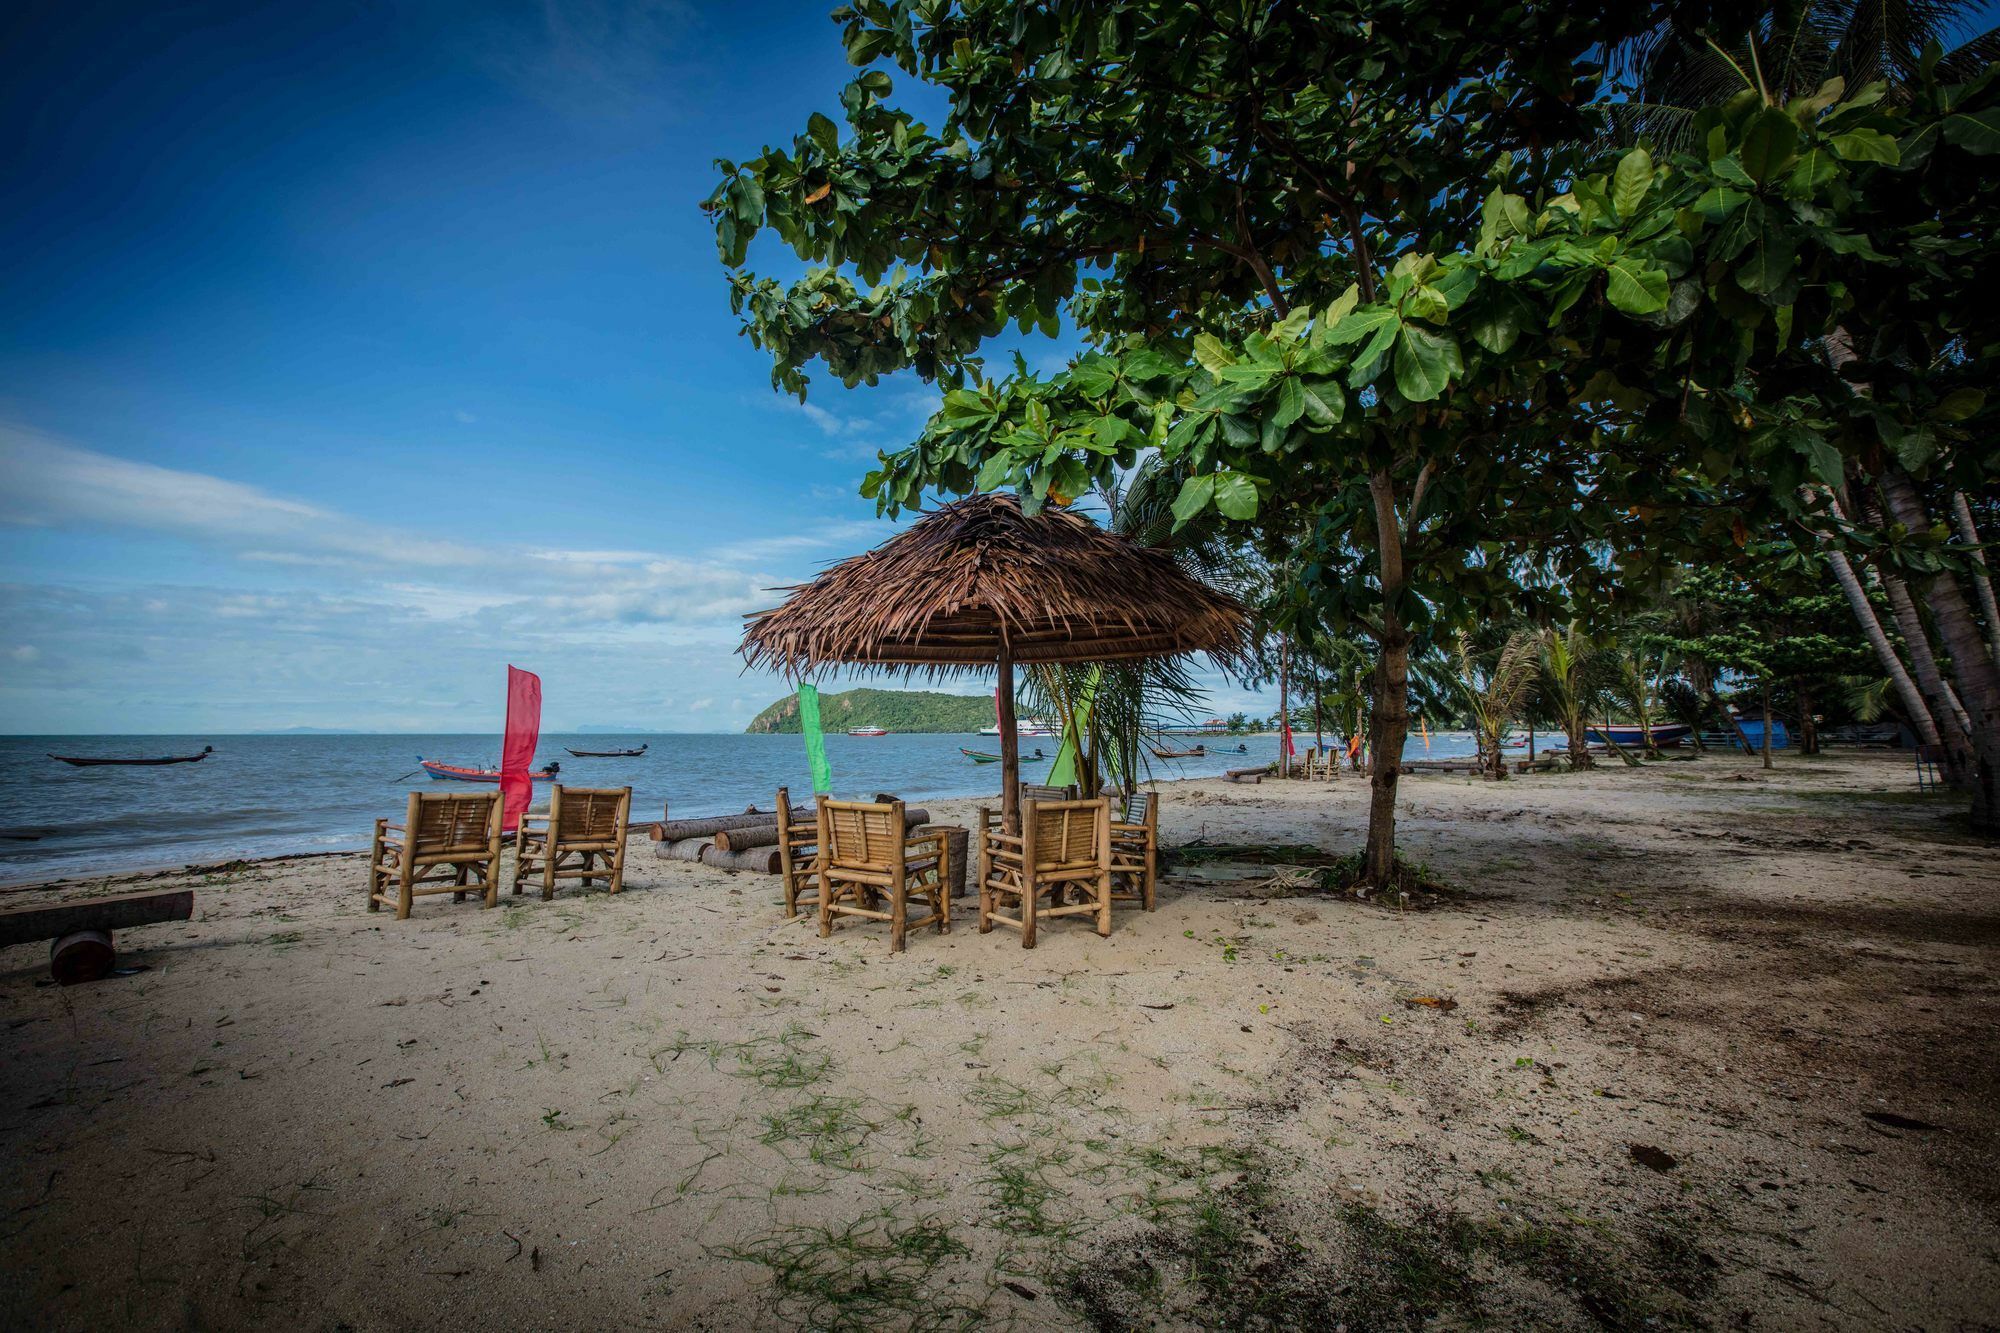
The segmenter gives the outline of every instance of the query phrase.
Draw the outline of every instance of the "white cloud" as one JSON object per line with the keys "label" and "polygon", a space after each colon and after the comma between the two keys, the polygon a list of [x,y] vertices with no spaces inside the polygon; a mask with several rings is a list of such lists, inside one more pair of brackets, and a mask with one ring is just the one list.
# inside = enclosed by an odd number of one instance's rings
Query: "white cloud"
{"label": "white cloud", "polygon": [[31,664],[39,660],[41,656],[40,650],[32,645],[19,645],[8,650],[8,655],[11,660],[24,664]]}

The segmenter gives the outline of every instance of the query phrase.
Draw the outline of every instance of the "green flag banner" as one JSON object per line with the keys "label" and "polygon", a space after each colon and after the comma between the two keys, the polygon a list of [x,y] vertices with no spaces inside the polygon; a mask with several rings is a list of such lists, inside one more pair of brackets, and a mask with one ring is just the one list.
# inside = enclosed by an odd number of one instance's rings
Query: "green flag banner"
{"label": "green flag banner", "polygon": [[800,717],[815,794],[827,794],[831,788],[831,772],[825,749],[825,740],[820,716],[818,691],[815,685],[805,684],[798,691]]}
{"label": "green flag banner", "polygon": [[1048,782],[1050,786],[1065,787],[1077,782],[1081,737],[1087,732],[1095,692],[1101,677],[1101,668],[1093,667],[1076,700],[1072,724],[1065,729],[1065,734],[1050,771]]}

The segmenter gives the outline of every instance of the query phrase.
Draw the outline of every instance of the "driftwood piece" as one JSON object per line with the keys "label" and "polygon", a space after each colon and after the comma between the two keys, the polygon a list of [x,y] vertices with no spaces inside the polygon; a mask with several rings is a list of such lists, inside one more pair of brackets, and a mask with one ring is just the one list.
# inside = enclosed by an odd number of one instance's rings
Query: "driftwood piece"
{"label": "driftwood piece", "polygon": [[192,919],[193,889],[182,889],[75,900],[0,912],[0,946],[47,939],[55,939],[86,931],[108,932],[151,923]]}
{"label": "driftwood piece", "polygon": [[753,812],[736,815],[675,819],[667,819],[657,826],[659,833],[658,840],[670,842],[697,837],[707,839],[722,831],[753,827],[774,823],[776,814]]}
{"label": "driftwood piece", "polygon": [[710,843],[703,845],[699,860],[704,864],[727,870],[777,874],[781,868],[780,852],[776,846],[758,848],[740,852],[726,851]]}
{"label": "driftwood piece", "polygon": [[1225,778],[1232,783],[1247,782],[1259,784],[1270,771],[1270,765],[1261,765],[1252,767],[1230,770],[1225,773]]}
{"label": "driftwood piece", "polygon": [[763,826],[721,830],[714,835],[713,843],[719,850],[737,852],[778,844],[779,830],[776,823]]}
{"label": "driftwood piece", "polygon": [[102,979],[110,974],[115,966],[116,954],[109,931],[85,930],[62,936],[52,945],[50,967],[52,978],[62,986]]}
{"label": "driftwood piece", "polygon": [[708,838],[693,837],[670,841],[662,841],[656,849],[658,855],[664,859],[691,862],[700,861],[702,848],[713,846]]}

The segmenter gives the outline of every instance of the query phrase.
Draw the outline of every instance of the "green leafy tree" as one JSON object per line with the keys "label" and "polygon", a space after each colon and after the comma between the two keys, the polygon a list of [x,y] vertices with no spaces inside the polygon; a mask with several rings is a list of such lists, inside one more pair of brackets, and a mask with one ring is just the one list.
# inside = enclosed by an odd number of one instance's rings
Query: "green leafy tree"
{"label": "green leafy tree", "polygon": [[[1067,499],[1155,452],[1183,474],[1175,517],[1242,524],[1247,540],[1298,569],[1291,615],[1373,640],[1372,787],[1364,879],[1392,878],[1396,781],[1408,720],[1409,644],[1506,608],[1546,619],[1681,551],[1727,546],[1752,509],[1843,463],[1821,434],[1772,424],[1755,372],[1823,334],[1845,297],[1818,277],[1848,246],[1839,211],[1857,166],[1882,157],[1890,109],[1839,90],[1779,106],[1751,94],[1697,116],[1692,151],[1663,162],[1641,149],[1593,161],[1576,150],[1601,91],[1588,57],[1654,19],[1643,7],[1482,6],[1470,14],[1384,4],[1212,8],[1160,1],[1059,9],[970,1],[952,5],[860,4],[841,12],[851,60],[891,64],[942,88],[951,110],[935,133],[887,103],[891,76],[870,68],[845,90],[846,129],[820,116],[786,149],[730,164],[710,203],[724,260],[740,268],[752,234],[767,227],[817,267],[791,284],[737,271],[732,294],[779,385],[801,392],[814,357],[849,385],[907,368],[941,382],[943,403],[919,439],[868,476],[863,491],[895,511],[928,489],[1016,488],[1029,509]],[[976,353],[1009,322],[1024,330],[1076,329],[1090,348],[1059,374],[987,377]]]}

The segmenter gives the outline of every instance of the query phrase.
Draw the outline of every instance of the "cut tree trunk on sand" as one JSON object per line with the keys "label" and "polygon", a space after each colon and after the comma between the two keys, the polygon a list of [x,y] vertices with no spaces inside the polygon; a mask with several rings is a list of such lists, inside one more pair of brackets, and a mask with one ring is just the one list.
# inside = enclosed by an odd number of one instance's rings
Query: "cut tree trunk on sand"
{"label": "cut tree trunk on sand", "polygon": [[751,871],[767,874],[778,874],[781,869],[781,856],[776,846],[739,852],[726,851],[710,843],[705,846],[700,855],[700,863],[722,869],[734,871]]}
{"label": "cut tree trunk on sand", "polygon": [[711,839],[699,837],[691,837],[672,841],[662,841],[657,849],[657,854],[664,859],[691,862],[699,862],[703,848],[713,846]]}
{"label": "cut tree trunk on sand", "polygon": [[655,826],[655,840],[671,842],[689,838],[711,838],[721,831],[775,824],[775,812],[758,812],[753,810],[743,814],[682,819],[667,819]]}

